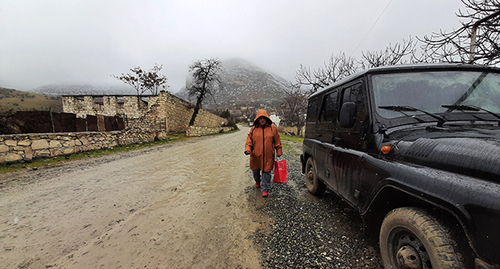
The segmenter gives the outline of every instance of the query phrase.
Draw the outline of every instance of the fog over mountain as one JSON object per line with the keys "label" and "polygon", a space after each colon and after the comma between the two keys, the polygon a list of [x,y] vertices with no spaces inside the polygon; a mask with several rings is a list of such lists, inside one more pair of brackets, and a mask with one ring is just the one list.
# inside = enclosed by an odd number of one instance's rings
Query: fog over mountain
{"label": "fog over mountain", "polygon": [[[285,88],[286,80],[263,69],[255,65],[248,61],[241,59],[230,59],[223,62],[224,73],[222,74],[223,88],[214,94],[214,98],[208,97],[204,105],[206,107],[213,107],[215,104],[213,99],[215,99],[217,105],[241,104],[243,103],[250,104],[262,102],[267,103],[280,100],[285,96]],[[196,97],[189,97],[185,87],[175,94],[181,98],[194,103]]]}
{"label": "fog over mountain", "polygon": [[[285,95],[285,88],[286,80],[243,59],[235,58],[223,61],[224,74],[222,74],[223,88],[215,93],[213,97],[207,96],[203,106],[207,108],[232,106],[236,105],[240,106],[266,104],[266,106],[281,101]],[[31,92],[42,94],[55,95],[135,95],[136,91],[124,82],[123,85],[111,86],[103,86],[87,84],[64,84],[46,85],[35,89]],[[195,103],[195,97],[189,97],[185,87],[184,86],[181,90],[173,94],[185,100]],[[145,91],[144,96],[150,93]]]}
{"label": "fog over mountain", "polygon": [[41,94],[62,96],[61,95],[136,95],[136,90],[129,86],[124,83],[123,85],[119,86],[104,86],[85,84],[61,84],[47,85],[36,88],[30,92]]}

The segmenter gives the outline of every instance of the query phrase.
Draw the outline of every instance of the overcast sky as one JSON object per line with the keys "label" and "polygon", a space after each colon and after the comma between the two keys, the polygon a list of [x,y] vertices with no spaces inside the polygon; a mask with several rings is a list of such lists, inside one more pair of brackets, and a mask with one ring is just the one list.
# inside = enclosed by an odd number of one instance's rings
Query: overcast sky
{"label": "overcast sky", "polygon": [[171,92],[176,92],[183,86],[188,75],[188,66],[197,60],[214,57],[219,59],[242,58],[270,72],[292,81],[301,63],[314,69],[320,67],[333,54],[344,52],[349,56],[359,57],[361,51],[383,50],[389,43],[396,43],[411,37],[428,35],[441,29],[449,31],[460,27],[456,12],[463,7],[459,0],[234,0],[64,0],[0,0],[0,86],[21,90],[28,90],[51,84],[68,84],[117,85],[124,84],[110,76],[128,72],[130,68],[138,66],[148,70],[156,63],[163,65],[162,73],[167,76]]}

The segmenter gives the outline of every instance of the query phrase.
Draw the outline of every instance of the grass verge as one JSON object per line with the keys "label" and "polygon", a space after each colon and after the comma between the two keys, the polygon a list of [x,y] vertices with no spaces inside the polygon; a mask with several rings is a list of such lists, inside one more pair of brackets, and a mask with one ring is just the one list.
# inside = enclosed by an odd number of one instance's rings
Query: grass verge
{"label": "grass verge", "polygon": [[288,135],[280,134],[280,139],[286,141],[294,142],[299,143],[303,143],[303,137],[296,136],[292,136]]}
{"label": "grass verge", "polygon": [[76,153],[68,155],[37,159],[33,159],[32,161],[23,163],[4,164],[0,164],[0,174],[5,173],[12,172],[24,169],[35,169],[46,166],[61,164],[65,162],[84,159],[98,157],[121,152],[126,152],[160,145],[183,141],[191,138],[184,135],[186,134],[169,134],[166,139],[162,140],[145,143],[124,145],[116,146],[112,148],[94,150]]}

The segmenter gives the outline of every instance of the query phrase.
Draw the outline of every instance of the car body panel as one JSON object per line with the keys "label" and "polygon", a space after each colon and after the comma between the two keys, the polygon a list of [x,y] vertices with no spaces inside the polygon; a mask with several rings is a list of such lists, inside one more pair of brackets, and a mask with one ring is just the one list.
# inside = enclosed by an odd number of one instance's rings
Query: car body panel
{"label": "car body panel", "polygon": [[[386,214],[388,210],[401,206],[420,206],[442,210],[453,217],[467,237],[476,257],[496,266],[500,266],[500,231],[494,227],[500,220],[500,115],[500,68],[455,64],[440,64],[385,67],[366,70],[338,82],[311,96],[309,102],[303,151],[301,158],[303,167],[310,156],[315,160],[319,179],[356,209],[365,218]],[[352,126],[341,126],[339,118],[346,102],[354,103],[356,108]],[[492,102],[486,105],[472,105],[472,96],[489,93]],[[414,95],[415,90],[430,94],[421,100],[422,95]],[[398,193],[398,200],[392,200],[385,195]],[[385,145],[391,150],[385,154],[380,151]],[[392,204],[383,203],[390,200]]]}

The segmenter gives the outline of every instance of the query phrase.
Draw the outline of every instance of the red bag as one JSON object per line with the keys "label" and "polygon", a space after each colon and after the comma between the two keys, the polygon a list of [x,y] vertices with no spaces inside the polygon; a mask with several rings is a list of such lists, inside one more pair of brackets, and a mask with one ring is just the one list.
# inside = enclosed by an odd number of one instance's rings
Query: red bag
{"label": "red bag", "polygon": [[274,177],[273,182],[278,183],[286,183],[287,181],[287,170],[286,161],[284,158],[283,160],[277,161],[275,161]]}

